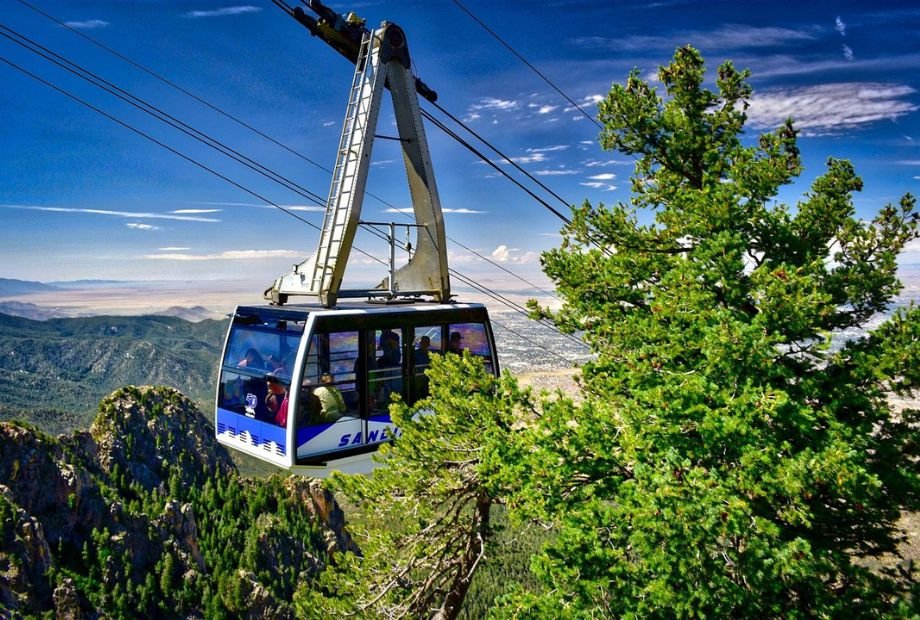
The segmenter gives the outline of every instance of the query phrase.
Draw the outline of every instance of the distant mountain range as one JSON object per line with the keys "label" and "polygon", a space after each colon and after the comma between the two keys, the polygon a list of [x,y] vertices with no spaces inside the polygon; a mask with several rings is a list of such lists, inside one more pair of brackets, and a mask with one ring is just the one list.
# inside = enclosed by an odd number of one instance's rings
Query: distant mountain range
{"label": "distant mountain range", "polygon": [[[213,396],[218,362],[227,325],[226,321],[205,320],[193,323],[179,318],[164,316],[108,316],[60,319],[40,321],[0,314],[0,419],[8,419],[14,410],[21,417],[47,428],[48,410],[77,413],[89,422],[103,396],[124,385],[166,385],[180,390],[207,411]],[[30,420],[28,412],[35,412],[36,420]]]}
{"label": "distant mountain range", "polygon": [[0,313],[15,316],[37,320],[47,320],[51,319],[64,318],[70,315],[63,310],[56,308],[50,308],[46,306],[40,306],[32,303],[15,301],[4,301],[0,303]]}
{"label": "distant mountain range", "polygon": [[0,278],[0,297],[53,291],[58,289],[58,287],[40,282],[26,281],[14,279]]}

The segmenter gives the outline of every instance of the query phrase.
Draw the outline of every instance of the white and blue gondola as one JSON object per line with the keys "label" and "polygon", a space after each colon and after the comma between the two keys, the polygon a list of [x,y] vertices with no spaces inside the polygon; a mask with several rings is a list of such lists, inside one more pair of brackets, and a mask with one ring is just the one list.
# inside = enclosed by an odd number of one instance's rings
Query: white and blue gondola
{"label": "white and blue gondola", "polygon": [[428,379],[425,373],[431,355],[446,352],[459,336],[463,349],[480,357],[491,372],[498,374],[498,361],[487,310],[482,304],[397,303],[393,304],[361,302],[340,304],[333,310],[320,305],[240,306],[233,314],[225,342],[216,399],[215,429],[219,443],[288,470],[300,466],[334,466],[336,460],[376,451],[381,444],[397,438],[400,432],[391,421],[388,407],[395,393],[411,404],[428,395]]}

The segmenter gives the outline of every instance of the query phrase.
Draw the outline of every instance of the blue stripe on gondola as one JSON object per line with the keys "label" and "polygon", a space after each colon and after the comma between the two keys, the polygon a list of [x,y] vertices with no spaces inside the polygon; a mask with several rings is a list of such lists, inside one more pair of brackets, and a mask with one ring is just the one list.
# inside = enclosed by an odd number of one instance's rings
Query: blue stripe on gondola
{"label": "blue stripe on gondola", "polygon": [[373,415],[369,417],[369,421],[374,422],[391,423],[391,417],[389,413],[383,413],[385,414]]}
{"label": "blue stripe on gondola", "polygon": [[273,442],[277,445],[276,452],[283,456],[286,452],[286,428],[252,418],[218,407],[217,414],[217,434],[227,433],[236,437],[248,432],[250,439],[250,444],[256,447],[262,447]]}
{"label": "blue stripe on gondola", "polygon": [[296,437],[298,446],[301,446],[314,438],[331,427],[334,423],[325,423],[323,424],[313,425],[297,429]]}

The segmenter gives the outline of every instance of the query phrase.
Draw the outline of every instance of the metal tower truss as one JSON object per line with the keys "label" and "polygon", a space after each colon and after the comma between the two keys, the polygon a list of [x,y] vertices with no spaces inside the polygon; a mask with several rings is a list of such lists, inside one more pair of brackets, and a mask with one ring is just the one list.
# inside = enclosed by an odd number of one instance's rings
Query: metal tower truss
{"label": "metal tower truss", "polygon": [[[349,98],[318,247],[312,256],[276,279],[271,287],[265,291],[265,298],[279,305],[287,302],[289,296],[310,296],[319,298],[324,307],[333,308],[338,298],[393,298],[429,296],[439,301],[449,301],[450,291],[443,217],[421,117],[415,80],[410,71],[410,60],[405,35],[399,26],[385,22],[373,32],[362,28],[360,46],[354,59],[356,67]],[[360,219],[375,133],[385,86],[390,89],[400,142],[406,167],[415,220],[416,242],[408,263],[398,269],[394,268],[395,235],[390,234],[390,275],[372,289],[341,290],[342,281]]]}

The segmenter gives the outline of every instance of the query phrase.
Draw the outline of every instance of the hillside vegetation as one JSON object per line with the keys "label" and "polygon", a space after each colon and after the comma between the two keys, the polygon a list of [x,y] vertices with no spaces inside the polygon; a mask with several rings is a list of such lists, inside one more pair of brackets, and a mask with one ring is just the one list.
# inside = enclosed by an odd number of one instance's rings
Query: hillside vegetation
{"label": "hillside vegetation", "polygon": [[66,432],[67,428],[54,423],[55,418],[70,419],[77,413],[76,425],[68,428],[87,428],[101,399],[118,387],[133,384],[156,384],[177,388],[202,408],[212,400],[218,360],[227,322],[210,320],[193,323],[174,317],[156,316],[123,317],[107,316],[37,321],[0,314],[0,392],[3,396],[0,419],[20,418],[34,423],[47,432]]}
{"label": "hillside vegetation", "polygon": [[145,618],[182,618],[293,617],[290,600],[297,586],[306,587],[323,571],[334,551],[357,551],[344,528],[344,516],[331,495],[313,480],[277,476],[256,480],[241,478],[199,411],[182,395],[170,389],[126,387],[103,400],[91,430],[54,439],[32,428],[0,422],[0,577],[0,617]]}

